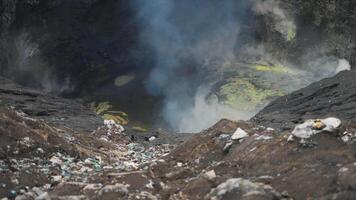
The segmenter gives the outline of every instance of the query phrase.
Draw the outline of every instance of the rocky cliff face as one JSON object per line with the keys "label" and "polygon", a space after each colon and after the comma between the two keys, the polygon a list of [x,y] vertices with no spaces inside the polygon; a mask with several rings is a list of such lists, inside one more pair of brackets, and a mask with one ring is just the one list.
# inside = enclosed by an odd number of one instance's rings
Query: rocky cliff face
{"label": "rocky cliff face", "polygon": [[132,24],[130,10],[126,1],[119,1],[111,0],[107,1],[83,0],[74,1],[60,0],[47,1],[37,0],[15,1],[1,0],[0,5],[0,43],[1,53],[0,57],[1,73],[25,85],[43,88],[55,92],[70,92],[81,89],[88,89],[111,78],[120,71],[124,71],[132,67],[132,63],[129,59],[131,53],[129,49],[132,49],[135,43],[136,33],[135,28]]}
{"label": "rocky cliff face", "polygon": [[291,43],[280,38],[277,31],[273,30],[273,19],[264,17],[262,24],[258,24],[257,31],[262,39],[272,46],[271,50],[276,49],[275,53],[280,54],[281,57],[288,58],[300,63],[305,55],[306,52],[310,54],[314,53],[318,53],[318,56],[331,55],[347,59],[353,64],[355,63],[355,44],[356,39],[353,33],[356,27],[356,4],[352,1],[316,1],[302,0],[294,1],[282,0],[279,5],[290,17],[295,23],[296,27],[295,40]]}

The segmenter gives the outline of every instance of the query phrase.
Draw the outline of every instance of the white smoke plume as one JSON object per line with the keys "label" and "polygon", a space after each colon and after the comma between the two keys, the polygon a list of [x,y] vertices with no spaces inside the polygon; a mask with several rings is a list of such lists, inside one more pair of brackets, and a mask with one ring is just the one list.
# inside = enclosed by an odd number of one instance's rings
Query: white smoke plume
{"label": "white smoke plume", "polygon": [[7,76],[12,78],[16,81],[22,84],[40,88],[47,92],[54,93],[60,93],[66,91],[71,91],[73,87],[70,80],[68,79],[60,83],[57,79],[56,75],[51,70],[51,68],[43,58],[42,58],[40,49],[38,44],[30,39],[30,35],[25,31],[15,37],[9,37],[6,41],[2,41],[0,45],[7,51],[7,67],[1,66],[2,68],[6,68],[1,70]]}
{"label": "white smoke plume", "polygon": [[[287,40],[292,40],[296,35],[296,27],[293,20],[279,5],[277,0],[238,1],[234,0],[215,1],[211,0],[154,0],[150,1],[142,0],[135,0],[133,6],[137,12],[137,18],[141,26],[141,45],[152,47],[155,64],[147,81],[147,88],[152,94],[161,95],[165,99],[162,113],[164,117],[174,130],[181,132],[197,132],[212,125],[221,118],[229,118],[234,120],[247,119],[256,114],[258,110],[250,110],[246,111],[236,110],[222,103],[217,99],[209,98],[212,87],[216,82],[222,81],[230,75],[238,74],[242,75],[250,73],[247,68],[240,67],[247,63],[251,64],[263,62],[272,65],[283,66],[279,70],[284,70],[287,76],[280,79],[274,73],[267,73],[263,76],[261,71],[255,75],[262,81],[270,81],[272,85],[278,85],[283,91],[290,92],[305,86],[316,80],[334,75],[337,68],[344,69],[348,68],[344,61],[336,62],[334,58],[324,57],[317,55],[306,56],[302,66],[296,66],[285,60],[278,60],[265,49],[264,44],[246,44],[242,47],[239,36],[241,23],[247,10],[252,11],[259,15],[266,15],[273,18],[273,28],[280,33]],[[240,55],[236,54],[235,48],[239,48]]]}
{"label": "white smoke plume", "polygon": [[264,15],[268,15],[272,17],[274,21],[274,29],[283,35],[283,37],[287,40],[292,40],[295,36],[296,30],[296,26],[293,19],[285,13],[285,11],[280,7],[279,2],[278,0],[254,0],[253,3],[253,9],[257,14]]}
{"label": "white smoke plume", "polygon": [[349,62],[345,59],[339,59],[338,63],[338,67],[336,69],[336,73],[338,73],[342,71],[347,71],[351,70],[351,66]]}

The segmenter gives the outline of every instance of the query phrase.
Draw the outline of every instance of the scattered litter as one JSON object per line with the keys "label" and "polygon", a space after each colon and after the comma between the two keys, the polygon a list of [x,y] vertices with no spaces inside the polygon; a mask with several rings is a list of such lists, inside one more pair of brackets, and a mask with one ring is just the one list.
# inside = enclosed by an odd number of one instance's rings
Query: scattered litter
{"label": "scattered litter", "polygon": [[104,120],[104,124],[107,128],[108,129],[107,133],[110,137],[110,135],[118,134],[122,134],[125,130],[122,126],[118,124],[113,120]]}
{"label": "scattered litter", "polygon": [[157,137],[153,136],[148,139],[150,142],[151,142],[157,139],[155,138]]}
{"label": "scattered litter", "polygon": [[231,137],[232,140],[239,140],[243,138],[248,137],[248,133],[241,129],[242,128],[237,128],[236,130]]}

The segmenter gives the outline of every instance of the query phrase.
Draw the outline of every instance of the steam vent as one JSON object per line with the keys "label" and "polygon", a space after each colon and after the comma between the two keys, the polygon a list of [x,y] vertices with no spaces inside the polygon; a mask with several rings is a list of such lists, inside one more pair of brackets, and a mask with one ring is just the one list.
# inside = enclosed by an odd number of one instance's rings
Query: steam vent
{"label": "steam vent", "polygon": [[280,200],[356,200],[356,0],[39,0],[0,0],[0,200]]}

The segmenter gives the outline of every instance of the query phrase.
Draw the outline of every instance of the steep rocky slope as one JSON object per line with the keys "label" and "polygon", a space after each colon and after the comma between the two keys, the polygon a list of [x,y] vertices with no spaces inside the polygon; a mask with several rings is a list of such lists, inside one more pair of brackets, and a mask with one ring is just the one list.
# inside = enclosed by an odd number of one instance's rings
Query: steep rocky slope
{"label": "steep rocky slope", "polygon": [[79,102],[72,101],[47,94],[40,91],[22,87],[7,79],[0,76],[0,103],[14,108],[19,110],[28,116],[37,119],[46,120],[46,122],[65,127],[75,130],[89,133],[93,131],[103,123],[101,118],[90,111]]}
{"label": "steep rocky slope", "polygon": [[[46,117],[28,114],[22,111],[18,100],[21,95],[27,100],[29,92],[22,88],[16,88],[10,95],[17,95],[14,101],[7,100],[0,110],[0,185],[0,196],[14,199],[93,199],[237,199],[353,199],[355,195],[354,181],[355,171],[355,151],[356,125],[342,116],[342,125],[333,133],[322,132],[304,142],[287,140],[292,131],[282,131],[264,127],[252,122],[222,120],[212,127],[200,133],[186,137],[182,143],[170,139],[171,144],[159,140],[160,135],[156,135],[157,139],[148,141],[142,140],[133,141],[127,129],[109,120],[92,133],[87,132],[79,126],[69,128]],[[322,81],[318,84],[328,81],[335,81],[343,77],[346,85],[347,72],[336,77]],[[326,99],[316,88],[314,98]],[[85,120],[93,115],[82,115],[79,111],[75,113]],[[334,105],[323,104],[325,112]],[[9,95],[9,90],[1,89],[1,94]],[[42,94],[42,99],[57,98]],[[316,111],[315,118],[323,116]],[[75,105],[74,101],[64,100]],[[344,94],[345,100],[350,97]],[[18,106],[9,108],[11,104]],[[284,122],[290,120],[285,117]],[[241,129],[236,135],[237,129]]]}
{"label": "steep rocky slope", "polygon": [[114,78],[118,74],[129,70],[135,60],[130,59],[132,52],[127,50],[134,48],[137,32],[132,23],[132,15],[127,1],[109,0],[100,1],[94,0],[78,0],[74,1],[62,0],[32,0],[18,1],[0,0],[0,7],[0,73],[28,86],[38,87],[57,93],[63,92],[68,93],[92,88]]}
{"label": "steep rocky slope", "polygon": [[[56,128],[20,115],[10,110],[2,109],[0,119],[2,125],[1,134],[1,196],[22,199],[110,199],[114,198],[125,199],[237,199],[307,199],[353,199],[354,195],[355,158],[354,154],[355,148],[354,144],[346,144],[335,134],[322,133],[313,138],[313,145],[301,144],[297,141],[287,143],[287,138],[290,132],[279,132],[249,123],[222,120],[213,127],[189,138],[170,153],[170,147],[163,145],[146,147],[129,141],[124,132],[113,132],[109,126],[92,135],[73,133],[68,130]],[[239,127],[247,132],[249,136],[238,140],[230,140],[231,134]],[[344,125],[339,131],[355,132],[355,126],[344,121]],[[110,137],[110,142],[97,138]]]}
{"label": "steep rocky slope", "polygon": [[356,70],[350,70],[352,71],[342,72],[332,78],[328,78],[318,82],[314,83],[307,87],[280,98],[272,102],[252,119],[253,121],[264,124],[266,125],[284,129],[291,129],[296,123],[300,123],[309,118],[320,118],[324,117],[335,116],[345,120],[349,120],[355,122],[356,118],[355,101],[356,85],[354,81],[353,81],[356,76]]}

